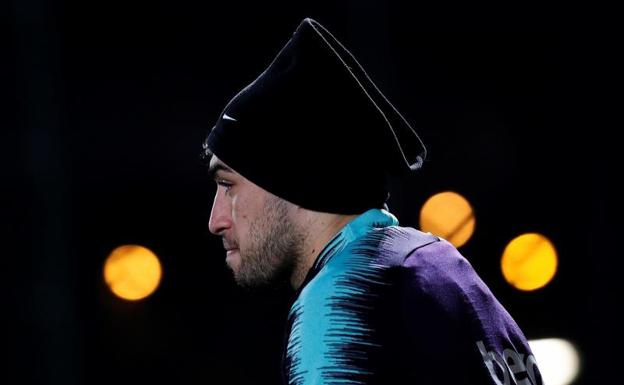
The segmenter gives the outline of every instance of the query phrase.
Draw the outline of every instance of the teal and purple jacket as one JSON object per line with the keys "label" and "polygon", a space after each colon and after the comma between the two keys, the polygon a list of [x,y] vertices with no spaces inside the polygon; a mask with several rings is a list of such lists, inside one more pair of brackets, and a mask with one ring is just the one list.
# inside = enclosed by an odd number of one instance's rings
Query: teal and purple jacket
{"label": "teal and purple jacket", "polygon": [[283,362],[284,382],[289,385],[382,385],[403,384],[428,385],[542,385],[542,379],[526,339],[519,327],[480,278],[467,260],[447,240],[411,228],[398,226],[398,221],[389,211],[372,208],[351,221],[323,248],[298,291],[296,300],[290,309]]}

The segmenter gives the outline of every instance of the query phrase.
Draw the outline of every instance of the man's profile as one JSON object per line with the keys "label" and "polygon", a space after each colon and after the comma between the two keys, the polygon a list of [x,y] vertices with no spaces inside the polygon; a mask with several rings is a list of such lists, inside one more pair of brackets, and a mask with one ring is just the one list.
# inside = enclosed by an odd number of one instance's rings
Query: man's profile
{"label": "man's profile", "polygon": [[305,18],[268,68],[228,103],[204,144],[210,175],[218,185],[210,217],[209,231],[220,236],[227,251],[226,262],[240,286],[255,287],[288,281],[297,294],[290,311],[283,360],[283,372],[285,384],[542,384],[541,377],[522,331],[461,254],[447,240],[401,225],[385,204],[388,198],[387,176],[406,176],[422,167],[427,152],[418,135],[378,89],[349,51],[316,21]]}

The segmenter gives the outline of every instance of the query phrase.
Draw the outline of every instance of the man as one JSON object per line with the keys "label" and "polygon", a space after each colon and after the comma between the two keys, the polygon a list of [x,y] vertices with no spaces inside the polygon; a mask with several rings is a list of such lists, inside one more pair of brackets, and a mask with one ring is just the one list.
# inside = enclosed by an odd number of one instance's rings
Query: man
{"label": "man", "polygon": [[240,285],[254,287],[288,280],[297,293],[290,312],[283,363],[285,384],[541,384],[541,377],[525,338],[520,329],[467,262],[450,243],[431,234],[399,226],[397,218],[386,209],[388,175],[405,175],[422,167],[426,152],[420,138],[377,88],[348,50],[315,20],[305,19],[268,68],[229,102],[207,138],[204,149],[210,160],[209,173],[218,185],[209,223],[210,232],[221,237],[227,253],[226,262]]}

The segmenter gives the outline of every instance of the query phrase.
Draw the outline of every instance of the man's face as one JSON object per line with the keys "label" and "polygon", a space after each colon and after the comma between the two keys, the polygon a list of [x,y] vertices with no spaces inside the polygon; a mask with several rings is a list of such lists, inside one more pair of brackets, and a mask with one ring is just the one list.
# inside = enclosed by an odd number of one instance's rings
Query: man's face
{"label": "man's face", "polygon": [[222,237],[224,247],[227,251],[226,263],[233,272],[238,285],[249,287],[262,286],[289,279],[297,260],[302,254],[304,234],[293,220],[293,211],[297,207],[270,193],[251,182],[230,168],[213,155],[209,167],[209,173],[218,185],[212,208],[209,224],[209,232]]}

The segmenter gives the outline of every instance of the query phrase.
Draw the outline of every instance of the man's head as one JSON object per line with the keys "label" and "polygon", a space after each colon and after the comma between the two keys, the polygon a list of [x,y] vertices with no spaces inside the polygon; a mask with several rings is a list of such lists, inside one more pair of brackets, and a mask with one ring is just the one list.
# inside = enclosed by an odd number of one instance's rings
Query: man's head
{"label": "man's head", "polygon": [[241,285],[254,286],[273,282],[289,275],[292,286],[300,284],[319,251],[334,234],[351,219],[371,208],[383,208],[388,197],[387,176],[406,174],[422,167],[426,151],[418,135],[375,85],[351,53],[327,30],[314,20],[305,19],[266,70],[228,103],[204,143],[205,157],[210,158],[210,167],[219,185],[210,220],[210,232],[221,236],[228,251],[228,263]]}
{"label": "man's head", "polygon": [[306,234],[305,230],[296,218],[297,206],[264,190],[233,170],[213,155],[209,167],[209,173],[217,184],[217,190],[212,208],[209,224],[210,232],[221,237],[227,253],[226,262],[232,271],[238,284],[247,287],[263,286],[290,279],[299,260],[303,258],[303,251]]}

